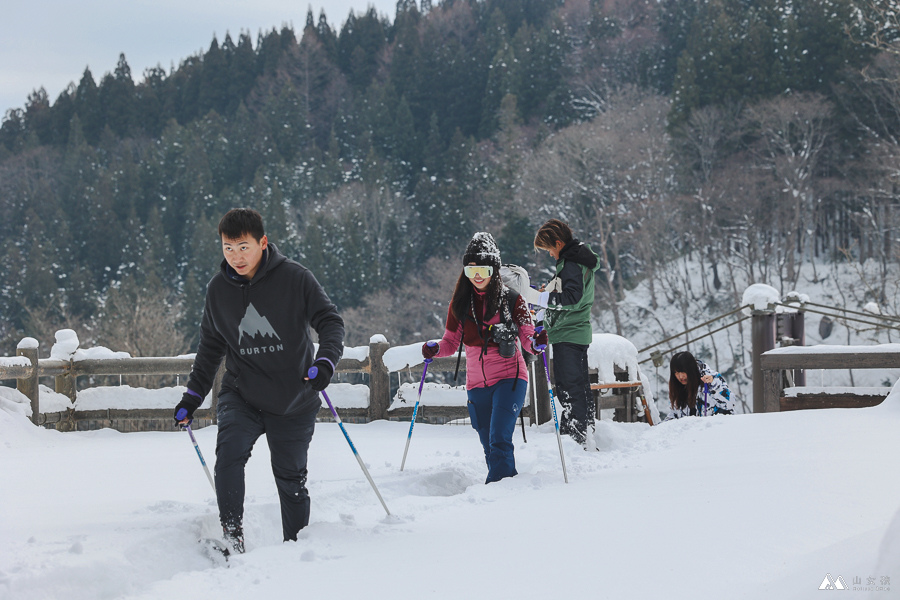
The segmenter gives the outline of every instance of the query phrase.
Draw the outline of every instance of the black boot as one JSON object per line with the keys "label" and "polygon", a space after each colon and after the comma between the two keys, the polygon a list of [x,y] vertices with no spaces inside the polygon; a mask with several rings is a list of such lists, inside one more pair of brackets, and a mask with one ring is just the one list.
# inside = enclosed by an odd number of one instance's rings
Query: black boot
{"label": "black boot", "polygon": [[223,526],[223,536],[225,541],[233,550],[236,554],[242,554],[245,552],[243,531],[241,526]]}

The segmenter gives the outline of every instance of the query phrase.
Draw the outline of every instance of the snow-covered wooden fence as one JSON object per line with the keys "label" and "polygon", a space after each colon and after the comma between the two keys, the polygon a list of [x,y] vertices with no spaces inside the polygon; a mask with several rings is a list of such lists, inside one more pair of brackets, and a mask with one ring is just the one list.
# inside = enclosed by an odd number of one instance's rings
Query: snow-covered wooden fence
{"label": "snow-covered wooden fence", "polygon": [[[55,391],[68,397],[74,406],[77,395],[76,379],[83,376],[174,375],[186,376],[191,372],[194,355],[175,357],[84,358],[64,360],[53,358],[38,358],[40,348],[35,340],[27,338],[18,345],[16,357],[0,357],[0,380],[16,380],[16,388],[30,400],[33,423],[61,430],[83,430],[110,427],[123,431],[171,429],[171,409],[133,409],[77,410],[73,407],[60,411],[45,412],[41,410],[39,378],[53,378]],[[386,418],[391,401],[391,371],[423,369],[421,353],[411,351],[412,347],[395,348],[392,369],[385,364],[385,355],[391,348],[382,336],[374,336],[368,347],[350,348],[336,366],[337,373],[354,373],[368,375],[368,392],[366,406],[341,408],[342,419],[353,421],[368,421]],[[212,407],[195,412],[195,427],[201,427],[215,422],[215,409],[220,373],[212,394]],[[456,357],[436,359],[432,364],[432,372],[456,370]],[[324,407],[320,415],[325,421],[331,418],[330,411]],[[465,370],[465,355],[459,369]],[[402,410],[395,415],[402,418],[404,414]]]}
{"label": "snow-covered wooden fence", "polygon": [[796,385],[792,375],[795,370],[862,369],[900,369],[900,344],[883,344],[871,346],[842,346],[836,345],[792,346],[770,350],[760,356],[764,394],[763,412],[771,412],[817,408],[847,408],[873,406],[881,403],[890,391],[890,387],[812,387],[805,385]]}
{"label": "snow-covered wooden fence", "polygon": [[[16,388],[30,400],[33,423],[61,430],[90,429],[109,427],[124,431],[171,429],[171,409],[115,409],[80,411],[72,408],[63,411],[41,412],[39,384],[40,378],[53,377],[55,391],[68,397],[74,406],[77,395],[76,378],[82,376],[177,375],[186,376],[191,372],[194,356],[168,357],[91,358],[62,360],[54,358],[38,358],[39,348],[37,341],[28,337],[19,344],[16,357],[0,357],[0,380],[16,379]],[[370,402],[367,409],[348,409],[351,418],[371,420],[382,418],[390,402],[389,374],[381,359],[389,346],[386,342],[374,341],[368,348],[364,358],[357,355],[342,358],[336,366],[338,373],[369,373]],[[195,412],[195,428],[215,422],[215,401],[221,376],[220,372],[212,397],[213,407]],[[331,414],[324,408],[323,416]]]}
{"label": "snow-covered wooden fence", "polygon": [[[100,353],[98,359],[89,351],[73,355],[68,359],[38,358],[40,349],[36,340],[27,337],[18,345],[16,357],[0,357],[0,380],[16,379],[17,389],[30,400],[33,423],[64,431],[94,429],[108,427],[123,431],[167,430],[172,427],[172,408],[134,408],[124,407],[84,410],[75,405],[78,392],[76,378],[86,376],[189,375],[195,356],[165,357],[124,357],[119,353]],[[381,335],[372,336],[368,346],[347,349],[336,367],[336,372],[368,375],[368,386],[353,385],[354,391],[363,388],[365,399],[340,408],[342,419],[350,421],[369,421],[388,418],[410,419],[413,403],[392,407],[391,373],[407,373],[418,383],[424,366],[419,344],[391,347]],[[621,337],[608,334],[595,334],[589,353],[590,370],[602,388],[613,388],[617,379],[632,381],[641,378],[637,363],[637,351],[631,343]],[[528,400],[522,415],[539,425],[552,419],[548,388],[542,362],[538,359],[530,370]],[[419,418],[428,415],[433,423],[467,416],[465,402],[444,403],[431,401],[426,409],[420,409]],[[39,379],[53,377],[55,392],[67,397],[71,404],[42,412]],[[212,407],[195,411],[195,428],[215,423],[215,403],[223,369],[221,369],[211,396]],[[435,359],[428,369],[432,373],[456,371],[457,360],[455,356]],[[600,396],[599,408],[623,409],[622,398]],[[333,398],[348,388],[338,387],[350,384],[334,383]],[[319,415],[324,421],[331,418],[330,411],[324,407]],[[462,373],[467,367],[464,353],[458,365]],[[630,405],[622,414],[631,419],[635,412]],[[633,393],[626,402],[635,402]]]}

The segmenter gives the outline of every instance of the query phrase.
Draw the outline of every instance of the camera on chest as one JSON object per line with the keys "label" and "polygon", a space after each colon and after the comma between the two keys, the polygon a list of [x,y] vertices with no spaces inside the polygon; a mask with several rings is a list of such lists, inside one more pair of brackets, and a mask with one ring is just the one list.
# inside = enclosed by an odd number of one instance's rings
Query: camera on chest
{"label": "camera on chest", "polygon": [[491,326],[490,329],[493,341],[497,343],[499,347],[499,353],[502,358],[512,358],[515,354],[516,348],[517,328],[513,325],[508,325],[504,323],[499,323]]}

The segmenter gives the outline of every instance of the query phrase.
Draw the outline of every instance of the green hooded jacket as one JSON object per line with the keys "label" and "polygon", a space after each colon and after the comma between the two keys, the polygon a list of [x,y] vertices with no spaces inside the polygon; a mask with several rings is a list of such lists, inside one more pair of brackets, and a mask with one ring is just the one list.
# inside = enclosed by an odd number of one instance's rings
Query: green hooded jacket
{"label": "green hooded jacket", "polygon": [[591,344],[593,332],[590,322],[591,309],[594,301],[594,273],[599,269],[600,263],[598,256],[587,246],[576,239],[562,248],[556,266],[556,274],[554,278],[559,278],[561,282],[561,292],[550,292],[544,322],[551,344],[565,342],[586,345]]}

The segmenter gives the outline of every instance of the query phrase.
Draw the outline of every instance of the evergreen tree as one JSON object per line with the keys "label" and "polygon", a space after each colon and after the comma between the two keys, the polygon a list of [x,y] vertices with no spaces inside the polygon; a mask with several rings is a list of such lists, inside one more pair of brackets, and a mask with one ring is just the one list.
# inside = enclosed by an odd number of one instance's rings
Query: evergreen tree
{"label": "evergreen tree", "polygon": [[412,173],[418,171],[421,165],[421,159],[420,146],[411,109],[405,97],[401,97],[394,116],[394,143],[393,154],[404,166],[403,170],[407,184],[412,183],[410,180]]}
{"label": "evergreen tree", "polygon": [[291,162],[307,143],[307,125],[308,121],[305,104],[292,85],[288,84],[282,90],[278,96],[270,98],[266,105],[264,117],[268,125],[268,129],[271,133],[271,137],[280,156],[287,162]]}
{"label": "evergreen tree", "polygon": [[209,49],[203,57],[202,68],[198,95],[199,113],[204,114],[210,110],[214,110],[220,113],[226,113],[229,102],[229,72],[225,52],[220,48],[216,38],[214,37]]}
{"label": "evergreen tree", "polygon": [[362,91],[370,84],[377,68],[379,59],[387,41],[385,23],[379,19],[374,7],[370,7],[364,15],[358,18],[351,12],[341,31],[338,41],[338,64],[347,77],[352,86],[358,91]]}
{"label": "evergreen tree", "polygon": [[337,35],[332,27],[328,24],[324,9],[320,13],[316,28],[317,36],[319,42],[324,50],[326,55],[332,63],[338,63],[338,48]]}
{"label": "evergreen tree", "polygon": [[414,0],[399,0],[397,10],[397,14],[394,24],[394,41],[391,55],[390,78],[394,88],[400,97],[406,96],[413,97],[417,94],[416,85],[418,78],[418,61],[422,51],[419,33],[420,14],[416,8]]}
{"label": "evergreen tree", "polygon": [[160,135],[164,126],[164,114],[165,108],[163,101],[166,96],[167,79],[166,72],[158,66],[146,70],[144,74],[144,81],[135,87],[135,94],[136,126],[146,134],[154,138]]}
{"label": "evergreen tree", "polygon": [[[224,117],[215,112],[210,112],[202,119],[196,122],[191,126],[193,133],[203,146],[209,168],[213,195],[219,195],[223,189],[239,184],[241,180],[240,168],[236,168],[239,162],[240,148],[231,140],[232,133],[228,123]],[[205,212],[216,211],[215,203],[202,202],[195,203]]]}
{"label": "evergreen tree", "polygon": [[659,90],[664,93],[671,93],[675,85],[675,79],[678,66],[677,61],[687,46],[690,35],[690,29],[701,4],[695,0],[663,0],[659,5],[659,31],[663,39],[662,47],[658,56],[659,63],[658,74]]}
{"label": "evergreen tree", "polygon": [[306,120],[304,134],[310,141],[314,140],[321,147],[325,147],[337,110],[337,106],[345,92],[346,83],[322,39],[322,34],[316,29],[307,28],[291,60],[291,77],[301,101]]}
{"label": "evergreen tree", "polygon": [[72,82],[59,94],[50,111],[51,125],[53,144],[62,146],[66,145],[70,122],[75,114],[75,101],[74,96],[77,90]]}
{"label": "evergreen tree", "polygon": [[227,82],[228,88],[226,114],[231,115],[235,112],[240,104],[245,101],[255,82],[257,74],[256,67],[256,55],[253,49],[250,37],[247,33],[241,33],[238,39],[238,43],[230,58]]}
{"label": "evergreen tree", "polygon": [[273,29],[265,35],[260,33],[257,44],[257,71],[261,76],[274,74],[277,69],[278,63],[282,53],[282,42],[281,37],[277,30]]}
{"label": "evergreen tree", "polygon": [[[27,210],[25,217],[25,232],[24,246],[28,248],[27,256],[24,260],[19,299],[26,312],[33,311],[49,310],[53,311],[58,304],[58,286],[53,267],[55,263],[55,253],[51,238],[44,223],[34,210]],[[27,315],[22,315],[22,319],[27,319]]]}
{"label": "evergreen tree", "polygon": [[187,124],[201,115],[199,99],[202,74],[202,58],[198,56],[191,56],[184,60],[176,71],[169,77],[168,82],[172,97],[166,100],[168,108],[173,118],[182,124]]}
{"label": "evergreen tree", "polygon": [[76,112],[79,117],[86,141],[90,144],[94,144],[98,141],[103,125],[103,117],[99,100],[99,92],[90,70],[86,68],[78,85],[75,96]]}
{"label": "evergreen tree", "polygon": [[0,160],[4,159],[6,154],[17,153],[21,151],[27,131],[25,124],[24,113],[21,109],[9,109],[5,115],[0,130]]}
{"label": "evergreen tree", "polygon": [[41,144],[49,144],[54,141],[53,120],[52,114],[50,110],[50,104],[46,90],[42,87],[29,94],[25,109],[24,115],[25,121],[24,125],[32,134],[36,135]]}
{"label": "evergreen tree", "polygon": [[498,116],[502,99],[515,91],[518,87],[518,78],[520,74],[513,48],[508,45],[499,50],[492,61],[484,97],[479,134],[484,137],[492,135],[498,126]]}
{"label": "evergreen tree", "polygon": [[120,54],[117,65],[113,73],[104,76],[98,91],[104,117],[104,123],[111,128],[114,133],[121,137],[131,133],[136,120],[135,105],[135,91],[130,68],[125,58],[124,54]]}
{"label": "evergreen tree", "polygon": [[693,110],[699,106],[700,93],[698,88],[696,71],[693,57],[686,53],[678,58],[678,66],[674,84],[672,107],[669,116],[670,128],[675,129],[685,124]]}

